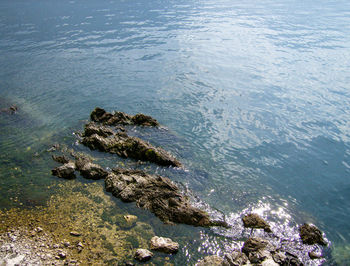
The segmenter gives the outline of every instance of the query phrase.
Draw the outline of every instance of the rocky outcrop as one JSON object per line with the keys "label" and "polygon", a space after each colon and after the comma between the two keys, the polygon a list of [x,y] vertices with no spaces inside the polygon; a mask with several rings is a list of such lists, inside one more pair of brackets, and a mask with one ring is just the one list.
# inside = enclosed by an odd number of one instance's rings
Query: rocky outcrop
{"label": "rocky outcrop", "polygon": [[244,226],[244,227],[260,229],[264,229],[264,231],[269,233],[272,232],[270,227],[268,223],[258,215],[256,214],[251,213],[243,217],[242,219]]}
{"label": "rocky outcrop", "polygon": [[323,238],[322,233],[316,226],[308,224],[303,224],[299,229],[301,239],[304,244],[312,245],[314,244],[327,245],[326,241]]}
{"label": "rocky outcrop", "polygon": [[179,248],[179,244],[178,243],[173,241],[169,238],[154,236],[150,241],[150,249],[170,254],[177,253]]}
{"label": "rocky outcrop", "polygon": [[149,116],[142,114],[136,114],[135,116],[131,116],[123,112],[116,112],[112,113],[106,112],[104,109],[97,107],[91,112],[90,119],[93,121],[102,123],[105,125],[113,126],[118,125],[129,125],[148,126],[152,127],[159,126],[159,123],[155,119],[150,116]]}
{"label": "rocky outcrop", "polygon": [[137,249],[134,256],[135,259],[141,262],[144,262],[149,260],[153,257],[153,253],[150,251],[146,249],[140,249],[142,248],[138,249]]}
{"label": "rocky outcrop", "polygon": [[115,196],[126,202],[136,202],[137,206],[149,210],[166,223],[181,223],[198,226],[203,226],[226,225],[223,221],[212,221],[206,212],[192,206],[187,198],[182,194],[177,186],[168,178],[156,175],[151,175],[139,170],[135,170],[113,169],[112,173],[109,173],[105,180],[106,190],[110,192]]}
{"label": "rocky outcrop", "polygon": [[88,123],[85,127],[82,143],[90,148],[94,150],[98,150],[118,155],[125,158],[129,157],[134,159],[156,163],[163,166],[173,166],[177,167],[181,166],[181,163],[163,149],[154,147],[154,146],[136,137],[130,137],[124,132],[118,132],[114,133],[110,128],[93,123]]}

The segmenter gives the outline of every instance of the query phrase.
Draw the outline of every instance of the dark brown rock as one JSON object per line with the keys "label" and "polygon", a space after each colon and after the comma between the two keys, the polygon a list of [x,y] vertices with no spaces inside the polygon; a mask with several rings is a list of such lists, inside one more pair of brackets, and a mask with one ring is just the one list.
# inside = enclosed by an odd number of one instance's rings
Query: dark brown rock
{"label": "dark brown rock", "polygon": [[312,245],[314,244],[327,245],[326,241],[323,238],[322,233],[316,226],[307,224],[303,224],[299,229],[301,239],[304,244]]}
{"label": "dark brown rock", "polygon": [[52,155],[52,159],[57,162],[63,164],[69,163],[69,160],[66,156],[62,155],[64,156],[60,156]]}
{"label": "dark brown rock", "polygon": [[182,194],[177,186],[168,178],[154,175],[151,175],[139,170],[134,170],[114,169],[112,173],[109,173],[105,180],[106,190],[126,202],[136,202],[137,206],[149,210],[166,223],[181,223],[198,226],[209,226],[218,225],[219,221],[211,221],[208,213],[192,206],[187,198]]}
{"label": "dark brown rock", "polygon": [[272,232],[270,227],[268,223],[258,215],[256,214],[251,213],[242,218],[242,220],[245,228],[246,227],[251,228],[264,229],[265,232]]}
{"label": "dark brown rock", "polygon": [[104,109],[97,107],[92,111],[92,112],[90,116],[91,120],[97,122],[103,123],[103,124],[111,126],[120,125],[131,125],[148,126],[152,127],[157,126],[159,126],[159,123],[153,118],[149,116],[142,114],[136,114],[135,116],[131,116],[123,112],[107,113]]}

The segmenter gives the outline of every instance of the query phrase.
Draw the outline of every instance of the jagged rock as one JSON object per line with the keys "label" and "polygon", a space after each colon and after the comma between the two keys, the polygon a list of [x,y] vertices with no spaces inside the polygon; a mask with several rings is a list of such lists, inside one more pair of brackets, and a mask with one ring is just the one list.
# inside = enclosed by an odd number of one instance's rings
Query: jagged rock
{"label": "jagged rock", "polygon": [[225,223],[220,221],[211,221],[208,213],[192,206],[187,198],[182,194],[177,186],[168,178],[156,175],[151,175],[139,170],[112,169],[114,170],[110,173],[109,173],[105,180],[106,190],[126,202],[136,202],[137,206],[149,210],[166,223],[181,223],[198,226],[226,225]]}
{"label": "jagged rock", "polygon": [[235,266],[246,265],[248,262],[248,258],[245,254],[240,251],[234,251],[230,254],[225,254],[224,260],[223,263],[224,266]]}
{"label": "jagged rock", "polygon": [[178,243],[173,241],[169,238],[154,236],[150,241],[150,249],[170,254],[178,252],[179,246],[179,244]]}
{"label": "jagged rock", "polygon": [[95,179],[93,180],[104,179],[108,174],[108,172],[98,165],[90,162],[88,162],[79,167],[78,169],[81,175],[86,178],[89,179]]}
{"label": "jagged rock", "polygon": [[222,263],[224,263],[224,259],[218,256],[214,255],[210,256],[207,256],[202,260],[195,264],[195,266],[217,266],[226,265]]}
{"label": "jagged rock", "polygon": [[107,137],[114,134],[113,130],[109,128],[104,126],[98,125],[92,122],[86,124],[84,130],[84,136],[87,137],[96,134],[103,137]]}
{"label": "jagged rock", "polygon": [[287,257],[284,252],[279,251],[274,253],[273,252],[272,258],[273,256],[273,260],[280,265],[284,264],[286,262],[287,258]]}
{"label": "jagged rock", "polygon": [[258,215],[256,214],[251,213],[242,218],[242,222],[243,220],[244,227],[253,228],[264,229],[265,232],[272,232],[270,227],[268,223]]}
{"label": "jagged rock", "polygon": [[135,253],[134,258],[139,261],[144,262],[149,260],[153,257],[153,253],[150,251],[146,249],[137,249]]}
{"label": "jagged rock", "polygon": [[85,128],[84,137],[82,141],[83,144],[94,150],[98,150],[115,154],[125,158],[129,157],[135,159],[143,161],[148,161],[156,163],[160,165],[167,166],[181,166],[180,162],[161,148],[157,148],[146,142],[136,137],[129,137],[126,133],[122,132],[118,132],[111,135],[106,136],[106,132],[110,132],[104,126],[100,126],[92,123],[88,123]]}
{"label": "jagged rock", "polygon": [[261,238],[256,238],[250,237],[244,244],[242,248],[242,252],[246,254],[248,258],[251,263],[257,263],[259,264],[266,260],[270,259],[271,258],[272,260],[272,254],[270,253],[275,251],[274,247],[268,242],[268,241]]}
{"label": "jagged rock", "polygon": [[106,125],[112,126],[117,125],[129,125],[150,126],[157,126],[160,124],[155,119],[149,116],[142,114],[136,114],[135,116],[131,116],[125,113],[121,112],[115,112],[114,114],[106,112],[103,108],[96,107],[92,112],[90,116],[91,120],[96,122],[100,122]]}
{"label": "jagged rock", "polygon": [[72,179],[76,178],[75,173],[74,173],[76,169],[75,163],[71,162],[67,163],[64,164],[64,165],[57,167],[53,169],[52,170],[52,175],[62,178],[68,179]]}
{"label": "jagged rock", "polygon": [[69,163],[69,159],[65,156],[60,156],[52,155],[52,159],[57,162],[63,164]]}
{"label": "jagged rock", "polygon": [[312,245],[314,244],[327,245],[326,241],[323,238],[322,233],[316,226],[307,224],[303,224],[299,229],[301,239],[304,244]]}

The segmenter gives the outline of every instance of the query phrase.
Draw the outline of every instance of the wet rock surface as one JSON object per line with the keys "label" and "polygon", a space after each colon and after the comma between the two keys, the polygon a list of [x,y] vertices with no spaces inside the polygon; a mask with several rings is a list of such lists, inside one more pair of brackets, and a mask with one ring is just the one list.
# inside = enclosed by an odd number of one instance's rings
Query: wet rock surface
{"label": "wet rock surface", "polygon": [[181,223],[198,226],[210,226],[219,224],[220,222],[211,221],[209,216],[206,212],[192,206],[187,198],[182,194],[177,186],[169,179],[165,177],[155,175],[151,175],[139,170],[127,170],[118,168],[120,169],[114,169],[105,179],[106,190],[126,202],[135,202],[141,208],[148,209],[164,222],[167,223]]}
{"label": "wet rock surface", "polygon": [[179,244],[178,243],[173,241],[169,238],[154,236],[150,241],[150,249],[162,252],[171,254],[173,253],[177,253],[179,248]]}
{"label": "wet rock surface", "polygon": [[264,229],[265,232],[272,232],[270,227],[268,223],[262,218],[259,215],[251,213],[243,217],[242,219],[244,226],[244,227],[260,229]]}
{"label": "wet rock surface", "polygon": [[323,238],[322,233],[316,226],[308,224],[303,224],[299,229],[301,239],[304,244],[312,245],[314,244],[327,245],[326,241]]}
{"label": "wet rock surface", "polygon": [[149,161],[164,166],[173,166],[178,167],[182,164],[166,151],[158,147],[156,147],[136,137],[130,137],[124,132],[117,132],[115,133],[108,128],[94,123],[88,123],[85,127],[82,143],[91,149],[116,154],[124,158],[131,158],[143,161]]}
{"label": "wet rock surface", "polygon": [[123,112],[117,112],[111,113],[107,112],[103,109],[98,107],[96,107],[92,112],[90,115],[91,120],[97,122],[103,123],[103,124],[111,126],[120,125],[128,125],[149,126],[153,127],[155,126],[159,126],[159,123],[155,119],[150,116],[142,114],[137,114],[133,116],[131,116]]}

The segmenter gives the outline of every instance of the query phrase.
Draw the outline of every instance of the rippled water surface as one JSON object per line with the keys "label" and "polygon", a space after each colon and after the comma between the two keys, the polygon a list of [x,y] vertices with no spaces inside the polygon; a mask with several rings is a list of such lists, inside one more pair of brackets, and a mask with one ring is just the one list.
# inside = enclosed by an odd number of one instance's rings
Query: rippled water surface
{"label": "rippled water surface", "polygon": [[290,238],[295,236],[296,225],[305,222],[313,223],[323,230],[331,244],[327,263],[350,264],[350,258],[350,5],[349,1],[254,0],[184,1],[104,1],[1,0],[0,5],[0,109],[16,104],[20,111],[14,115],[0,113],[0,177],[0,207],[8,208],[17,204],[10,197],[19,197],[21,204],[31,206],[45,200],[49,193],[43,187],[57,180],[49,174],[53,164],[44,151],[55,142],[75,143],[72,132],[79,130],[95,106],[103,107],[109,111],[118,110],[132,114],[143,112],[156,118],[168,129],[161,132],[135,132],[148,135],[150,141],[169,150],[182,161],[186,169],[182,171],[156,170],[166,174],[187,187],[206,204],[224,213],[237,229],[223,232],[212,230],[193,229],[195,235],[201,230],[200,237],[182,249],[174,263],[186,261],[192,263],[204,254],[219,254],[237,244],[230,240],[241,239],[245,233],[238,233],[240,213],[254,210],[265,216],[280,234]]}

